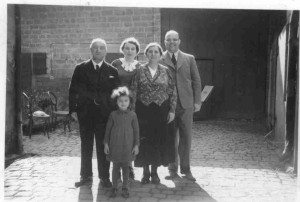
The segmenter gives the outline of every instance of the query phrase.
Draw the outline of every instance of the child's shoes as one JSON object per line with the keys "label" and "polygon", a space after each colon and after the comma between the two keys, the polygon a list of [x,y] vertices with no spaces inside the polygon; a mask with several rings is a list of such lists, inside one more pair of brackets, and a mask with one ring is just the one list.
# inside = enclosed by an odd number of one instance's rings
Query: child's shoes
{"label": "child's shoes", "polygon": [[122,195],[124,198],[128,198],[129,197],[129,193],[128,188],[122,188]]}
{"label": "child's shoes", "polygon": [[150,181],[150,173],[144,173],[142,178],[141,181],[142,184],[148,184]]}
{"label": "child's shoes", "polygon": [[112,190],[110,196],[111,198],[115,198],[117,194],[117,188],[112,188]]}

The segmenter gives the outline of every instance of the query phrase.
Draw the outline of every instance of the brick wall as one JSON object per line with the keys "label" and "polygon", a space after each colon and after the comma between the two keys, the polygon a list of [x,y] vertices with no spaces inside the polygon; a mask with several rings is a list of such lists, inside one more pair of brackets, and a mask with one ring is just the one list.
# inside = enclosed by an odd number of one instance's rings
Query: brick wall
{"label": "brick wall", "polygon": [[38,88],[51,89],[65,97],[61,100],[67,99],[68,82],[69,82],[73,72],[75,64],[87,59],[90,57],[89,45],[92,39],[99,37],[105,39],[108,45],[108,53],[118,53],[120,44],[124,38],[132,36],[136,37],[141,44],[142,49],[150,42],[160,42],[161,29],[160,16],[160,9],[154,8],[124,8],[102,7],[63,6],[22,5],[21,11],[22,52],[43,52],[47,53],[47,75],[38,76],[34,76],[33,81],[33,87]]}

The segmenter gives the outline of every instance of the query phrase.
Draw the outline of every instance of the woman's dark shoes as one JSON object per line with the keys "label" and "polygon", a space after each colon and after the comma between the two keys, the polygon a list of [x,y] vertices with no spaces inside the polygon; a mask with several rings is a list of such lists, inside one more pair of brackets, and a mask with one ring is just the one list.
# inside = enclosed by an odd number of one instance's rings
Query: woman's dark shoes
{"label": "woman's dark shoes", "polygon": [[129,193],[128,188],[122,188],[122,195],[124,198],[128,198],[129,197]]}
{"label": "woman's dark shoes", "polygon": [[154,184],[159,184],[160,182],[160,180],[157,173],[151,173],[151,182]]}
{"label": "woman's dark shoes", "polygon": [[141,183],[144,184],[148,184],[150,181],[150,173],[145,173],[147,174],[143,174],[143,176],[141,180]]}
{"label": "woman's dark shoes", "polygon": [[103,187],[108,188],[112,187],[112,184],[109,179],[102,179],[104,180],[100,179],[100,183]]}
{"label": "woman's dark shoes", "polygon": [[112,188],[110,196],[111,198],[115,198],[117,194],[117,188]]}
{"label": "woman's dark shoes", "polygon": [[166,176],[165,179],[168,180],[173,180],[177,178],[181,178],[180,177],[177,172],[173,171],[169,171],[169,176]]}

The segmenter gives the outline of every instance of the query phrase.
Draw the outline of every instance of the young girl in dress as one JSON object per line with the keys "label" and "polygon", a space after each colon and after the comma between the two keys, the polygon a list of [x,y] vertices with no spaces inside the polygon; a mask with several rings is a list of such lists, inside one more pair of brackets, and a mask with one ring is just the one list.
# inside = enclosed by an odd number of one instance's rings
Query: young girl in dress
{"label": "young girl in dress", "polygon": [[129,91],[127,87],[119,87],[113,91],[111,98],[116,100],[118,106],[118,110],[111,112],[106,127],[104,142],[104,151],[107,156],[107,159],[113,163],[112,180],[113,187],[112,188],[111,197],[115,197],[117,193],[117,183],[119,178],[120,172],[120,168],[122,168],[123,179],[122,192],[122,197],[129,198],[128,186],[128,182],[129,166],[135,158],[139,151],[139,129],[137,117],[136,113],[128,109],[130,103],[131,97],[130,99]]}

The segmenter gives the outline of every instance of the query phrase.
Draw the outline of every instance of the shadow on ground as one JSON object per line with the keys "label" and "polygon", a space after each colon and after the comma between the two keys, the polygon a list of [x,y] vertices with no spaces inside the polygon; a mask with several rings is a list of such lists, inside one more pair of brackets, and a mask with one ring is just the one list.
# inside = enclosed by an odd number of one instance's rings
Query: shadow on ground
{"label": "shadow on ground", "polygon": [[93,184],[94,188],[87,186],[81,186],[78,198],[78,202],[84,202],[91,201],[89,202],[98,201],[116,201],[120,202],[125,201],[140,201],[141,199],[144,201],[179,201],[191,201],[214,202],[218,202],[210,196],[200,185],[195,182],[191,182],[185,179],[181,178],[177,178],[176,180],[169,181],[169,183],[156,185],[152,184],[141,185],[141,181],[132,181],[130,184],[130,195],[128,199],[121,197],[121,183],[119,184],[118,189],[117,197],[113,198],[110,198],[110,188],[102,188],[100,184]]}

